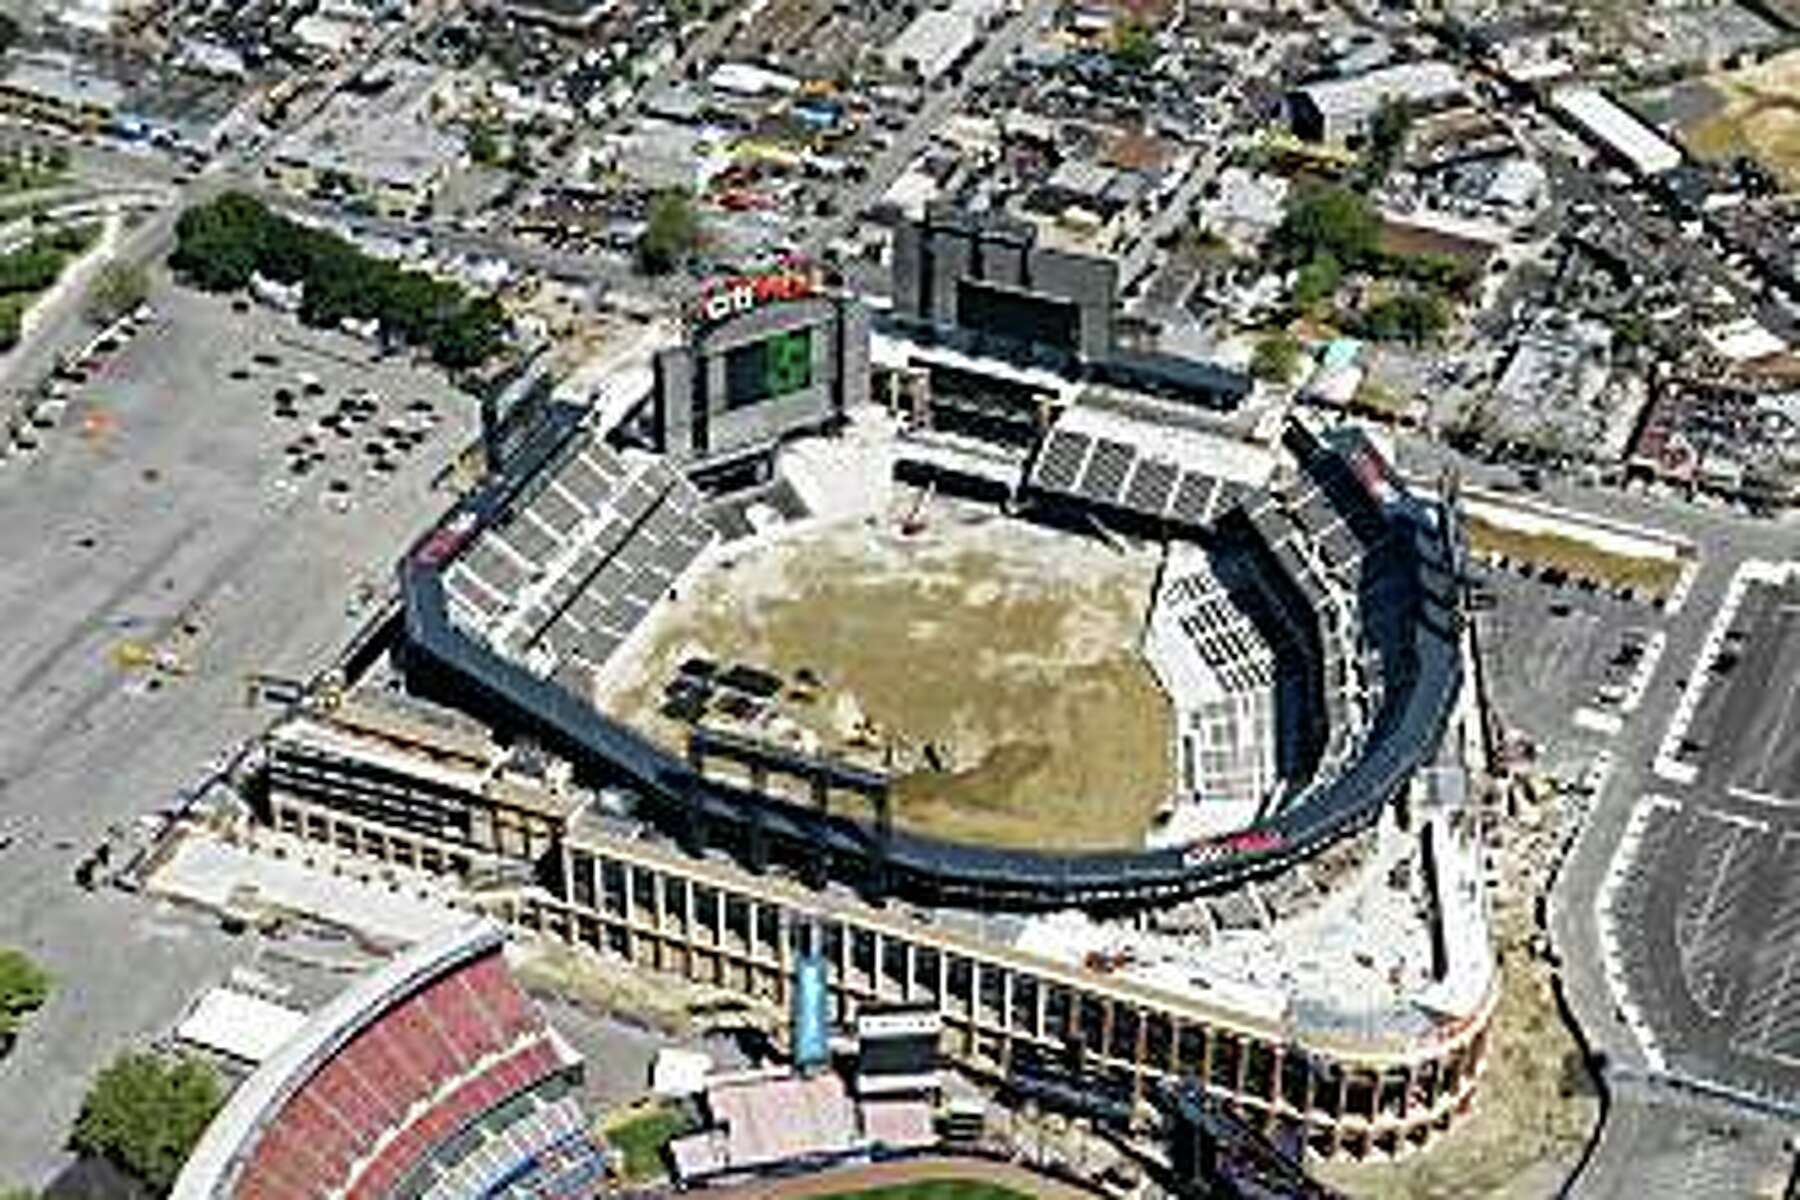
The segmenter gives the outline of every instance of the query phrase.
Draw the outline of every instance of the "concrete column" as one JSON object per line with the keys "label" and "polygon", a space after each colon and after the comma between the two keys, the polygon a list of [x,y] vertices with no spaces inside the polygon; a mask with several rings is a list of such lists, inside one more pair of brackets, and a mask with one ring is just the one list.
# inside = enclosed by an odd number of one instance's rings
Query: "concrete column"
{"label": "concrete column", "polygon": [[1247,1086],[1248,1065],[1254,1038],[1246,1037],[1239,1037],[1239,1050],[1236,1073],[1233,1085],[1233,1090],[1236,1095],[1241,1096],[1245,1094]]}
{"label": "concrete column", "polygon": [[1147,1034],[1149,1022],[1145,1013],[1140,1009],[1137,1015],[1135,1044],[1133,1048],[1133,1090],[1134,1108],[1142,1103],[1148,1043]]}
{"label": "concrete column", "polygon": [[1283,1079],[1284,1051],[1280,1045],[1275,1045],[1271,1048],[1270,1105],[1264,1129],[1265,1134],[1272,1134],[1276,1126],[1276,1113],[1283,1103]]}
{"label": "concrete column", "polygon": [[913,1001],[916,989],[917,945],[909,940],[903,946],[903,968],[905,976],[901,994],[903,1002],[909,1003]]}
{"label": "concrete column", "polygon": [[1109,998],[1102,1001],[1102,1021],[1099,1054],[1103,1058],[1124,1057],[1116,1053],[1113,1045],[1114,1023],[1114,1002]]}

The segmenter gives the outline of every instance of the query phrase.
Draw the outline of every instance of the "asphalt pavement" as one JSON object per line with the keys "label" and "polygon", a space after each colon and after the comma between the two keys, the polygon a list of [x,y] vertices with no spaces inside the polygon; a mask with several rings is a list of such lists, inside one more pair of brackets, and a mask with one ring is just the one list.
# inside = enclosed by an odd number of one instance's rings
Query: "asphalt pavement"
{"label": "asphalt pavement", "polygon": [[[0,647],[0,942],[40,957],[58,981],[49,1005],[29,1020],[16,1053],[0,1062],[0,1085],[34,1103],[10,1106],[0,1129],[0,1183],[40,1185],[66,1164],[61,1147],[88,1079],[117,1052],[163,1038],[191,995],[256,953],[207,924],[114,892],[86,892],[74,882],[77,866],[102,840],[173,803],[182,789],[213,771],[225,751],[258,731],[269,714],[245,706],[249,672],[307,677],[333,658],[361,617],[345,600],[388,580],[397,552],[449,502],[428,485],[443,461],[472,437],[474,413],[440,376],[393,361],[370,363],[368,348],[348,337],[304,330],[290,318],[257,308],[238,315],[221,299],[167,288],[152,295],[159,319],[96,370],[35,454],[1,463],[0,616],[9,634]],[[391,476],[370,475],[362,435],[319,434],[324,461],[304,476],[293,475],[291,444],[353,385],[380,388],[387,413],[414,399],[431,399],[443,421]],[[301,417],[277,417],[270,397],[278,385],[302,394],[301,371],[318,378],[327,395],[300,397]]]}

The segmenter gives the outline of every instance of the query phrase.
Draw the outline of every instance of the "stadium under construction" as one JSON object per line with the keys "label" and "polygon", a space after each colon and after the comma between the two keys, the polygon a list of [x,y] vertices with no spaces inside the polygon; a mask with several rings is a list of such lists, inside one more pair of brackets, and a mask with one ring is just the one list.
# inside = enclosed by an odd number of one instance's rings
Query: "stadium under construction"
{"label": "stadium under construction", "polygon": [[[1004,1077],[1074,1078],[1134,1105],[1154,1090],[1191,1081],[1263,1130],[1319,1156],[1397,1154],[1424,1144],[1466,1108],[1482,1066],[1495,988],[1467,821],[1406,802],[1447,775],[1446,732],[1462,704],[1465,646],[1456,499],[1414,493],[1362,432],[1287,420],[1250,473],[1215,459],[1188,417],[1161,425],[1158,406],[1090,408],[1076,401],[1030,417],[1039,430],[1005,489],[1009,512],[1052,525],[1087,521],[1149,543],[1188,547],[1187,578],[1161,578],[1173,630],[1231,691],[1268,693],[1240,737],[1267,741],[1267,768],[1248,773],[1246,821],[1129,850],[1047,852],[958,841],[895,822],[885,773],[843,759],[695,724],[684,747],[667,746],[605,711],[595,698],[608,664],[630,655],[659,604],[713,564],[734,531],[677,455],[571,405],[549,404],[501,462],[401,559],[396,657],[408,693],[476,720],[434,724],[395,716],[354,687],[336,707],[304,707],[266,739],[266,820],[277,829],[375,861],[487,880],[472,902],[519,928],[609,952],[642,967],[785,1004],[802,931],[820,931],[836,1021],[874,1003],[935,1004],[956,1057]],[[1282,1001],[1275,990],[1114,968],[1111,952],[1068,963],[992,934],[993,913],[1019,925],[1071,910],[1126,928],[1182,903],[1281,878],[1384,828],[1397,805],[1414,811],[1395,835],[1419,847],[1430,889],[1429,987],[1394,1002],[1392,1021],[1337,1024]],[[840,299],[825,305],[810,290],[791,321],[753,310],[697,335],[688,367],[659,366],[695,428],[744,431],[741,450],[770,456],[758,484],[776,475],[787,422],[824,436],[873,390],[846,376],[867,369],[867,323]],[[1198,796],[1210,747],[1191,737],[1175,749]],[[567,767],[570,779],[519,770],[520,750]],[[781,398],[794,412],[769,425],[755,407]]]}

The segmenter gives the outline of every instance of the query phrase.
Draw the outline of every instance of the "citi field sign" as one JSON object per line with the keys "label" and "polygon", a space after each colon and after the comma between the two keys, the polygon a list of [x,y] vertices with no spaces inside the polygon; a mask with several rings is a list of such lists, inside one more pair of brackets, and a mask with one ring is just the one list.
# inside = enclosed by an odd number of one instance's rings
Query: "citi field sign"
{"label": "citi field sign", "polygon": [[810,298],[817,290],[812,274],[798,269],[789,269],[757,275],[729,277],[707,285],[691,305],[689,317],[697,327],[704,329],[768,304]]}

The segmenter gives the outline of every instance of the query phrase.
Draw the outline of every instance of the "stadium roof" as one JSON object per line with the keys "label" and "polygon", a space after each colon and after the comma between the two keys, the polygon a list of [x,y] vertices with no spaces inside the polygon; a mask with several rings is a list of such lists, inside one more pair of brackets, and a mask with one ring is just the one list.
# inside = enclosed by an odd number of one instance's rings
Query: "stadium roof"
{"label": "stadium roof", "polygon": [[1626,161],[1640,174],[1653,175],[1676,168],[1683,162],[1680,151],[1626,110],[1597,90],[1589,87],[1574,87],[1560,90],[1552,98],[1555,106],[1588,133]]}
{"label": "stadium roof", "polygon": [[264,1125],[311,1076],[363,1028],[426,983],[502,944],[500,927],[485,919],[471,921],[423,942],[359,980],[319,1009],[230,1096],[189,1156],[170,1194],[172,1200],[210,1200],[231,1195],[237,1177],[264,1131]]}

